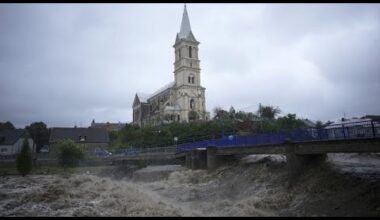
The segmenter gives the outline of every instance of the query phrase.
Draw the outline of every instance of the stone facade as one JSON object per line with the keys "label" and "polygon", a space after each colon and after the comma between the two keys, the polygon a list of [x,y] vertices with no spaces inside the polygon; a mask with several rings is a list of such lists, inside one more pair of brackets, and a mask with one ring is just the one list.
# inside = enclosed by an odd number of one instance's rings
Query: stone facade
{"label": "stone facade", "polygon": [[198,57],[198,47],[199,43],[195,38],[191,30],[187,10],[185,5],[180,32],[177,34],[175,44],[173,45],[175,53],[174,72],[174,81],[166,85],[151,95],[136,93],[133,105],[133,123],[140,126],[153,125],[153,126],[176,121],[181,122],[185,122],[209,119],[209,112],[206,111],[205,94],[205,88],[201,86],[200,71],[200,61]]}

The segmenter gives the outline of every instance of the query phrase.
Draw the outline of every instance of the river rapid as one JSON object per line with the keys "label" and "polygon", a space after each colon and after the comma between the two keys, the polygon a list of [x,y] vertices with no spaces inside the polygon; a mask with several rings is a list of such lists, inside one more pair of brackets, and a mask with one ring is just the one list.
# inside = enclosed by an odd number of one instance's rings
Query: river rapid
{"label": "river rapid", "polygon": [[138,179],[124,173],[123,168],[107,167],[98,172],[56,175],[29,175],[25,177],[8,175],[0,177],[0,216],[380,216],[380,157],[376,155],[330,155],[326,163],[308,170],[301,176],[293,187],[289,188],[287,184],[286,156],[251,155],[210,172],[205,170],[173,169],[169,166],[159,169],[155,167],[147,167],[143,173],[149,177],[157,176],[157,172],[170,171],[156,179],[142,178]]}

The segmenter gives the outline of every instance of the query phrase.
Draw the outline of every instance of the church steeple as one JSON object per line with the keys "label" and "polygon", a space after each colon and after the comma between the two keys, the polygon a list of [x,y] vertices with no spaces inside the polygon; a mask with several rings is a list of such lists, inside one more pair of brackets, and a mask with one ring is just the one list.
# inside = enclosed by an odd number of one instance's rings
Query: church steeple
{"label": "church steeple", "polygon": [[189,19],[187,11],[186,4],[184,7],[184,11],[183,13],[181,25],[179,35],[180,38],[185,38],[190,34],[191,30],[190,22]]}
{"label": "church steeple", "polygon": [[195,41],[196,43],[196,40],[191,30],[191,28],[188,14],[186,6],[186,4],[185,3],[181,24],[180,31],[177,35],[176,39],[176,43],[180,40],[182,39],[191,41]]}

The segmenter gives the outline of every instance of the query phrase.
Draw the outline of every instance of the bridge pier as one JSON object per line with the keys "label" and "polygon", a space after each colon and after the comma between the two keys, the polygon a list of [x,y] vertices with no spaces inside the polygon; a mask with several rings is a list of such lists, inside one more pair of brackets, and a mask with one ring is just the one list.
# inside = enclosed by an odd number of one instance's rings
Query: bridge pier
{"label": "bridge pier", "polygon": [[230,160],[234,158],[234,155],[217,155],[217,148],[215,147],[208,147],[207,150],[207,168],[209,171],[213,171],[214,170],[220,166],[224,164],[229,162]]}
{"label": "bridge pier", "polygon": [[311,154],[307,155],[297,154],[297,145],[293,144],[288,145],[286,148],[287,166],[289,174],[289,179],[288,186],[290,187],[294,185],[298,178],[300,176],[307,170],[311,167],[319,165],[325,161],[327,155],[325,154]]}
{"label": "bridge pier", "polygon": [[222,162],[221,158],[216,155],[217,149],[216,147],[208,147],[207,150],[207,169],[211,171],[217,168]]}
{"label": "bridge pier", "polygon": [[190,151],[191,165],[190,164],[192,170],[201,169],[206,169],[207,167],[207,153],[206,149],[195,149]]}
{"label": "bridge pier", "polygon": [[191,169],[191,165],[193,163],[191,162],[192,160],[191,156],[191,152],[189,151],[188,150],[185,154],[185,167]]}

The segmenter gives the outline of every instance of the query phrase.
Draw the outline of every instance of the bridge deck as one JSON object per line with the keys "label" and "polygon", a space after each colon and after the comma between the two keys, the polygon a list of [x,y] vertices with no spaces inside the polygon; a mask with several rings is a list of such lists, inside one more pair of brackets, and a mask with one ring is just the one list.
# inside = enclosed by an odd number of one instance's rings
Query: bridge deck
{"label": "bridge deck", "polygon": [[[243,145],[223,147],[214,146],[217,148],[216,155],[227,155],[250,154],[285,154],[288,147],[292,145],[295,146],[295,154],[313,154],[336,153],[352,153],[375,152],[380,152],[380,139],[378,136],[373,138],[348,139],[334,140],[321,140],[278,144],[252,145]],[[186,155],[186,152],[176,153],[176,157],[182,157]]]}
{"label": "bridge deck", "polygon": [[[286,154],[288,147],[293,146],[294,148],[294,153],[302,155],[333,153],[349,153],[380,152],[380,137],[374,137],[370,138],[345,139],[331,140],[320,140],[296,142],[290,142],[279,144],[244,145],[226,146],[212,146],[217,148],[216,155],[236,155],[259,154]],[[164,152],[159,152],[156,148],[154,152],[146,152],[137,154],[133,156],[113,156],[106,159],[107,160],[117,161],[130,160],[158,160],[175,159],[185,157],[187,153],[183,151],[179,153],[163,151]]]}

